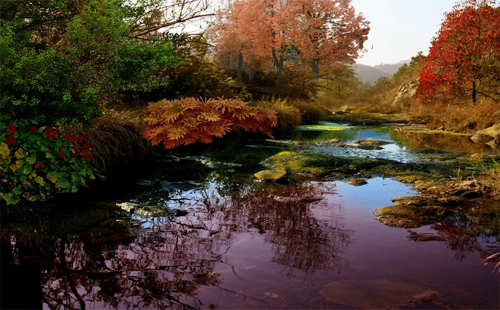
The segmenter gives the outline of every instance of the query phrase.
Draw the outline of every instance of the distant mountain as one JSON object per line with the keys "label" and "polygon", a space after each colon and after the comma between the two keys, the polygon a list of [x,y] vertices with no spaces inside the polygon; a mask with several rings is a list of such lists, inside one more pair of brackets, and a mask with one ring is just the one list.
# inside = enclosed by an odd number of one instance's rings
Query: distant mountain
{"label": "distant mountain", "polygon": [[373,86],[377,80],[381,77],[383,76],[389,78],[391,78],[393,74],[391,74],[371,66],[369,66],[358,64],[357,64],[352,65],[352,66],[356,74],[363,84],[364,83],[369,83]]}
{"label": "distant mountain", "polygon": [[398,70],[403,64],[411,62],[410,60],[406,60],[393,64],[381,64],[374,66],[369,66],[360,64],[356,64],[352,65],[353,69],[360,80],[364,83],[369,83],[373,86],[377,80],[381,77],[391,78]]}
{"label": "distant mountain", "polygon": [[406,63],[406,64],[410,63],[410,60],[406,60],[393,64],[381,64],[374,66],[373,67],[388,73],[392,75],[396,73],[401,66]]}

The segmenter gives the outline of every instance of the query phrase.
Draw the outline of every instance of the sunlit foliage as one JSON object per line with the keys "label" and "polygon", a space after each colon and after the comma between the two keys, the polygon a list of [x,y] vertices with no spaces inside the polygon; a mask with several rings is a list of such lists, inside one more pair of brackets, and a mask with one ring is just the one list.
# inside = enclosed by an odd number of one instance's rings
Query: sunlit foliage
{"label": "sunlit foliage", "polygon": [[465,0],[455,6],[453,11],[447,14],[435,39],[433,40],[429,55],[425,58],[425,65],[420,76],[420,82],[419,97],[425,102],[439,98],[445,102],[458,98],[469,98],[475,103],[479,95],[496,100],[500,100],[500,7],[496,6],[497,0]]}

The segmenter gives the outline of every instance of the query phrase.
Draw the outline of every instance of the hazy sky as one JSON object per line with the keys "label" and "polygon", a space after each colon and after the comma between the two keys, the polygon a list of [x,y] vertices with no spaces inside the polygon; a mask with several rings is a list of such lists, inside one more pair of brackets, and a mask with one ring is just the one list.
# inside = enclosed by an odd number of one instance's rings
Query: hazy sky
{"label": "hazy sky", "polygon": [[458,0],[352,0],[352,4],[358,13],[363,13],[364,17],[370,22],[370,31],[368,39],[365,43],[365,47],[367,51],[362,58],[358,59],[357,63],[368,65],[375,65],[383,63],[390,64],[409,59],[414,56],[421,50],[427,56],[431,41],[439,29],[445,13],[451,11]]}

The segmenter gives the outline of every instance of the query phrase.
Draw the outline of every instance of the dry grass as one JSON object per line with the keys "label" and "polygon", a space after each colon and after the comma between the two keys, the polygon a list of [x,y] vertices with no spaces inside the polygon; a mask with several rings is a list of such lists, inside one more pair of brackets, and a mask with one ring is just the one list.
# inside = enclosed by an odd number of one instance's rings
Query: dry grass
{"label": "dry grass", "polygon": [[435,129],[437,128],[452,131],[466,133],[473,133],[477,131],[491,126],[496,123],[500,122],[500,103],[489,99],[483,99],[475,104],[471,103],[440,104],[424,105],[417,102],[411,105],[408,112],[412,117],[426,121],[429,127]]}
{"label": "dry grass", "polygon": [[276,127],[274,129],[273,133],[284,133],[292,131],[299,126],[302,122],[302,118],[300,110],[297,108],[288,104],[286,99],[277,99],[273,98],[270,100],[263,100],[256,103],[258,106],[274,108],[278,111],[277,118],[278,118]]}
{"label": "dry grass", "polygon": [[101,172],[109,172],[110,169],[117,166],[130,164],[136,161],[143,159],[149,155],[153,154],[155,149],[150,142],[142,137],[142,132],[144,128],[140,110],[120,110],[113,108],[108,108],[104,110],[104,115],[92,121],[92,124],[97,127],[94,129],[85,129],[83,135],[90,146],[92,151],[92,160],[93,166]]}

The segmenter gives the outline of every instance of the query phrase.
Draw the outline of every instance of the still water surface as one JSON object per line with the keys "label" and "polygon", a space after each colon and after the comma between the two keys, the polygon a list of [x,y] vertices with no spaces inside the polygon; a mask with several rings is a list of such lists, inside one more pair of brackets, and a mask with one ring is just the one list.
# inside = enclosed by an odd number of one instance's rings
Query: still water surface
{"label": "still water surface", "polygon": [[[285,184],[255,182],[252,174],[264,168],[249,160],[238,160],[238,165],[215,164],[203,157],[192,157],[179,160],[165,160],[145,165],[142,170],[118,186],[109,186],[105,196],[90,195],[61,199],[42,205],[2,209],[2,300],[45,309],[276,309],[280,308],[299,309],[499,309],[499,281],[491,273],[493,265],[483,267],[482,260],[490,254],[500,251],[498,228],[480,227],[473,217],[465,220],[458,215],[440,224],[411,229],[387,227],[374,219],[371,211],[392,204],[392,198],[417,194],[412,187],[387,178],[373,177],[364,186],[353,186],[340,181],[329,181],[294,176]],[[341,133],[349,141],[368,138],[389,141],[386,152],[379,150],[370,156],[404,157],[406,161],[417,160],[408,140],[395,142],[389,129],[364,129],[353,134]],[[335,133],[302,133],[294,140],[313,142],[336,138]],[[284,139],[261,148],[254,145],[239,150],[245,152],[257,149],[272,154],[288,147]],[[333,146],[306,144],[292,148],[334,153],[343,151]],[[116,206],[132,203],[143,203],[157,208],[141,213],[138,207],[129,213]],[[323,199],[308,203],[293,203],[289,198],[315,196]],[[25,292],[26,298],[11,300],[18,289]],[[154,213],[157,209],[169,211],[161,214]]]}

